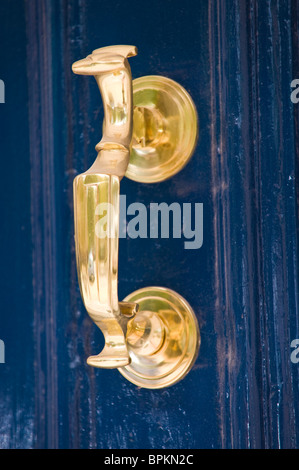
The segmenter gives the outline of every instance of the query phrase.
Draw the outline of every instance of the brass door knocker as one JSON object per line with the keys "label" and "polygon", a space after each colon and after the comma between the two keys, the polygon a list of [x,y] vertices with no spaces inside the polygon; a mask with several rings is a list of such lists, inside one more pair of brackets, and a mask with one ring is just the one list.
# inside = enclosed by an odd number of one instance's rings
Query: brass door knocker
{"label": "brass door knocker", "polygon": [[[181,170],[193,153],[197,137],[197,116],[194,104],[188,93],[179,84],[165,77],[155,76],[142,77],[132,82],[131,71],[127,58],[137,54],[136,47],[122,45],[105,47],[94,51],[87,58],[74,63],[72,69],[75,74],[94,75],[101,93],[104,109],[103,137],[96,147],[98,155],[90,169],[74,179],[74,201],[76,256],[80,290],[88,314],[104,334],[105,345],[101,353],[86,359],[89,365],[104,368],[116,368],[131,382],[141,387],[154,389],[172,385],[185,376],[196,359],[200,343],[200,336],[196,316],[187,301],[174,291],[160,287],[148,287],[140,289],[127,296],[121,303],[118,299],[118,250],[120,181],[124,175],[136,181],[148,183],[163,181]],[[105,211],[106,231],[99,221]]]}

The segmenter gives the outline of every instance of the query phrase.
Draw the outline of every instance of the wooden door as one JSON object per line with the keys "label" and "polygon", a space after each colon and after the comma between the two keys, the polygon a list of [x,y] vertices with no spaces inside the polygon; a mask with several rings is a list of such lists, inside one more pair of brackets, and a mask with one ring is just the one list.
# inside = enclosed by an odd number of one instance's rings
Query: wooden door
{"label": "wooden door", "polygon": [[[299,9],[297,0],[163,0],[119,2],[88,0],[1,0],[0,5],[0,78],[5,85],[5,103],[0,103],[1,205],[0,257],[2,266],[0,336],[5,345],[5,363],[0,364],[0,448],[13,448],[293,448],[299,445],[299,414],[298,363],[291,361],[292,341],[299,338],[298,299],[298,225],[297,204],[298,182],[299,104],[291,102],[292,81],[299,78],[298,36]],[[120,189],[130,202],[204,203],[204,235],[201,249],[185,250],[181,239],[120,239],[119,298],[143,286],[160,285],[176,290],[189,301],[196,313],[201,330],[202,344],[198,358],[187,378],[172,387],[155,391],[139,389],[122,377],[117,370],[98,370],[85,365],[87,355],[98,352],[103,338],[85,312],[79,292],[75,265],[72,187],[74,177],[88,168],[96,157],[94,147],[101,137],[102,106],[96,83],[88,77],[78,77],[71,73],[71,64],[96,48],[112,44],[135,44],[140,54],[131,60],[132,76],[161,75],[174,79],[188,90],[196,105],[199,118],[199,139],[193,158],[181,172],[163,183],[147,185],[124,179]]]}

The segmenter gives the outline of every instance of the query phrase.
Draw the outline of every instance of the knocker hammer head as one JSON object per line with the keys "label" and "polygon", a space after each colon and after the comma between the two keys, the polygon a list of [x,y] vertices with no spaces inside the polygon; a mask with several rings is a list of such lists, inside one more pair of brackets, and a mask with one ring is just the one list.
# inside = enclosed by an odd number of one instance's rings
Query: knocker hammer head
{"label": "knocker hammer head", "polygon": [[76,62],[72,65],[72,69],[74,73],[82,75],[95,75],[107,72],[111,72],[116,71],[125,67],[125,63],[127,58],[137,55],[137,48],[134,46],[120,45],[122,46],[110,46],[94,50],[93,52],[84,59],[80,60]]}

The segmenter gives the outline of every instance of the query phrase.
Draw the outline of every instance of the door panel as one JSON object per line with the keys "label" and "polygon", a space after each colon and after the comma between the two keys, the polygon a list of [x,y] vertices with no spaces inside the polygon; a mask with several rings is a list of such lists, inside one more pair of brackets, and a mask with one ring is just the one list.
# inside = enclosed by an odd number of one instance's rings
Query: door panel
{"label": "door panel", "polygon": [[[43,0],[1,0],[0,77],[5,83],[5,104],[0,104],[1,139],[0,148],[5,177],[0,187],[3,216],[0,245],[2,265],[0,337],[5,343],[5,364],[0,364],[0,448],[280,448],[298,447],[298,364],[291,363],[291,341],[299,336],[297,288],[297,163],[299,135],[298,108],[290,99],[292,79],[299,78],[298,33],[299,9],[296,0],[224,0],[131,2]],[[70,65],[102,45],[135,44],[140,53],[130,61],[133,78],[148,75],[165,75],[186,87],[196,104],[199,120],[199,139],[193,158],[179,174],[161,184],[140,184],[123,178],[120,193],[126,195],[127,203],[176,202],[204,203],[204,245],[198,250],[184,250],[184,239],[119,239],[119,299],[139,288],[151,285],[167,286],[183,295],[193,307],[200,324],[202,343],[196,364],[185,379],[172,387],[154,391],[137,388],[122,377],[117,370],[98,370],[85,365],[86,357],[99,351],[103,342],[101,333],[89,319],[80,297],[75,264],[72,186],[73,178],[87,169],[95,160],[95,146],[101,136],[102,104],[95,80],[73,75]]]}

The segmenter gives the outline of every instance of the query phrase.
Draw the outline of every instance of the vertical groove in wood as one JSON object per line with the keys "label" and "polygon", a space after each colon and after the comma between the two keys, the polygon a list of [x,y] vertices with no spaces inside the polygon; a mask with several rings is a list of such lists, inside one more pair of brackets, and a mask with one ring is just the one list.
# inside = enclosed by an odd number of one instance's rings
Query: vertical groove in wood
{"label": "vertical groove in wood", "polygon": [[56,301],[57,297],[56,270],[57,255],[56,246],[55,180],[53,142],[53,105],[52,82],[51,19],[50,2],[46,0],[41,2],[33,0],[26,2],[28,53],[28,66],[27,71],[29,91],[29,119],[31,170],[31,208],[34,293],[34,330],[36,345],[34,369],[35,369],[36,447],[58,448],[57,364],[56,321]]}
{"label": "vertical groove in wood", "polygon": [[240,50],[239,54],[240,60],[240,87],[239,91],[240,101],[240,121],[242,122],[240,140],[240,153],[244,160],[242,175],[243,194],[244,200],[244,225],[246,242],[242,252],[243,262],[247,268],[247,276],[242,287],[243,304],[248,306],[244,309],[244,327],[246,334],[245,348],[247,377],[246,401],[247,417],[247,426],[246,447],[255,448],[263,445],[264,439],[262,404],[261,398],[262,374],[259,365],[262,361],[260,347],[260,330],[256,315],[259,303],[259,283],[258,254],[260,250],[257,232],[258,221],[257,204],[257,193],[255,189],[255,170],[254,161],[255,149],[254,145],[256,132],[255,125],[255,81],[256,77],[255,56],[254,16],[249,3],[241,2],[238,6],[238,13],[240,40],[239,44]]}
{"label": "vertical groove in wood", "polygon": [[[296,311],[292,313],[293,326],[291,339],[299,338],[299,301],[298,297],[299,291],[299,266],[298,262],[299,244],[299,163],[299,108],[298,104],[293,106],[294,138],[294,151],[295,165],[293,177],[295,181],[296,222],[296,244],[293,253],[293,265],[297,275],[295,279],[295,283],[294,288]],[[291,0],[291,18],[290,22],[292,50],[292,79],[299,77],[299,3],[295,0]],[[296,434],[297,440],[294,440],[294,447],[298,448],[299,444],[299,431],[298,427],[299,417],[299,369],[295,363],[292,369],[292,374],[291,379],[294,392],[294,418],[296,429]]]}
{"label": "vertical groove in wood", "polygon": [[272,1],[260,2],[253,0],[247,3],[232,0],[227,2],[217,1],[209,3],[211,122],[211,143],[214,216],[216,301],[215,328],[217,335],[220,422],[223,447],[285,447],[296,447],[298,436],[296,432],[297,392],[292,381],[299,378],[290,360],[290,345],[294,328],[298,323],[297,288],[297,247],[294,235],[296,228],[296,198],[294,177],[295,165],[293,122],[289,86],[292,79],[291,2]]}
{"label": "vertical groove in wood", "polygon": [[[299,316],[296,300],[297,270],[297,253],[295,233],[296,229],[296,208],[294,171],[295,167],[294,140],[292,117],[292,108],[289,85],[292,79],[292,51],[290,38],[291,15],[290,2],[275,1],[277,2],[256,3],[258,23],[257,30],[258,64],[258,113],[260,137],[257,142],[260,173],[258,177],[260,222],[261,251],[260,256],[262,268],[261,284],[263,295],[263,310],[260,315],[260,320],[263,324],[263,339],[266,343],[263,350],[265,369],[263,373],[265,395],[264,399],[265,411],[264,417],[269,431],[266,446],[278,448],[296,447],[298,443],[298,436],[296,432],[295,413],[296,403],[292,383],[293,365],[290,360],[291,331],[293,330],[293,319]],[[266,17],[267,21],[261,21]]]}
{"label": "vertical groove in wood", "polygon": [[[215,6],[215,2],[209,2],[208,16],[209,32],[209,74],[210,116],[211,162],[211,176],[214,181],[218,176],[214,174],[217,172],[216,162],[217,152],[216,129],[216,104],[215,95],[216,83],[214,63],[215,53],[214,39],[215,35],[214,24]],[[223,379],[221,375],[222,370],[218,368],[219,384],[219,389],[218,400],[219,408],[221,411],[224,401],[223,384]],[[215,306],[216,311],[219,311],[220,307],[219,303],[220,297],[220,280],[218,276],[215,276]],[[223,421],[223,415],[220,410],[219,415],[219,428],[222,447],[224,442],[225,428],[225,424]],[[220,338],[223,338],[223,325],[221,321],[216,324],[215,322],[215,329]],[[215,255],[214,268],[217,273],[219,270],[218,251],[216,245],[214,249]],[[213,218],[213,229],[214,233],[217,233],[218,225],[218,219],[216,213]],[[212,194],[214,208],[217,204],[217,194]],[[217,346],[217,350],[223,349],[224,344],[218,340]],[[217,329],[218,324],[219,328]]]}
{"label": "vertical groove in wood", "polygon": [[[291,0],[291,21],[292,43],[292,64],[293,72],[292,79],[299,78],[299,4],[297,0]],[[296,204],[297,214],[297,220],[299,220],[299,108],[298,104],[293,106],[294,126],[294,133],[295,169],[296,194],[297,206]],[[297,243],[299,243],[299,225],[297,222]],[[299,338],[299,316],[297,322],[297,338]],[[296,291],[298,294],[298,285]],[[298,251],[298,244],[297,249]]]}
{"label": "vertical groove in wood", "polygon": [[[213,193],[213,204],[215,209],[219,207],[220,200],[219,193],[216,189],[219,187],[219,165],[218,161],[219,149],[219,145],[217,139],[217,116],[218,114],[216,98],[217,97],[216,90],[217,86],[216,79],[216,53],[217,33],[215,26],[216,22],[218,6],[216,2],[209,2],[209,44],[210,66],[210,88],[211,110],[211,152],[212,184],[215,189]],[[215,322],[215,328],[217,336],[217,353],[219,359],[217,364],[219,385],[219,411],[220,431],[222,447],[226,445],[227,426],[225,414],[222,412],[226,409],[225,404],[225,392],[226,372],[223,352],[226,348],[225,341],[223,314],[222,312],[223,308],[222,300],[223,296],[223,288],[220,273],[222,270],[221,250],[219,246],[218,236],[214,238],[216,243],[214,254],[215,258],[214,262],[215,276],[215,311],[219,312],[220,320]],[[220,220],[218,211],[214,210],[213,225],[214,233],[220,233]]]}
{"label": "vertical groove in wood", "polygon": [[[260,100],[259,91],[259,60],[257,43],[258,31],[257,20],[257,4],[255,0],[249,3],[249,20],[250,38],[248,41],[248,52],[251,51],[249,66],[249,73],[251,80],[249,91],[251,99],[248,111],[251,123],[252,135],[252,164],[254,195],[254,201],[253,210],[255,213],[255,223],[254,232],[256,252],[256,275],[255,279],[257,292],[256,307],[253,313],[257,312],[257,318],[253,322],[252,327],[256,327],[257,333],[256,350],[260,352],[260,363],[258,372],[259,378],[259,392],[255,399],[262,408],[262,414],[260,424],[262,434],[260,442],[255,442],[255,447],[269,447],[269,427],[267,406],[268,398],[268,375],[266,370],[268,362],[267,358],[268,350],[267,342],[268,338],[265,329],[266,311],[264,302],[263,281],[263,269],[261,256],[263,248],[261,228],[261,204],[260,182],[262,177],[259,147],[258,143],[261,137],[260,131],[259,112],[259,104]],[[255,418],[253,414],[252,422]]]}

